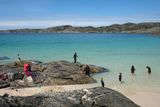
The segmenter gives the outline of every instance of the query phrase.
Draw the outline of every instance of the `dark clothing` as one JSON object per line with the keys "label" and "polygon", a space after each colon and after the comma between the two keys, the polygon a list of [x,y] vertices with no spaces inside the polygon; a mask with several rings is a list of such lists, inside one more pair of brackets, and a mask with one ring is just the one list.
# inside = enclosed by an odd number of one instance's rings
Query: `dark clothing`
{"label": "dark clothing", "polygon": [[104,86],[105,85],[103,80],[101,80],[101,84],[103,88]]}
{"label": "dark clothing", "polygon": [[146,68],[148,69],[148,74],[151,74],[151,69],[148,65]]}
{"label": "dark clothing", "polygon": [[74,59],[74,63],[78,62],[77,61],[77,56],[78,58],[77,53],[75,53],[73,57]]}
{"label": "dark clothing", "polygon": [[19,62],[20,60],[21,62],[21,59],[19,55],[20,54],[17,54]]}
{"label": "dark clothing", "polygon": [[131,73],[133,74],[135,71],[135,69],[133,65],[131,68]]}
{"label": "dark clothing", "polygon": [[88,66],[86,66],[84,70],[87,76],[88,75],[90,78],[90,67]]}
{"label": "dark clothing", "polygon": [[21,59],[22,58],[18,57],[18,60],[21,61]]}
{"label": "dark clothing", "polygon": [[119,76],[119,80],[121,83],[122,79],[122,74],[120,72]]}

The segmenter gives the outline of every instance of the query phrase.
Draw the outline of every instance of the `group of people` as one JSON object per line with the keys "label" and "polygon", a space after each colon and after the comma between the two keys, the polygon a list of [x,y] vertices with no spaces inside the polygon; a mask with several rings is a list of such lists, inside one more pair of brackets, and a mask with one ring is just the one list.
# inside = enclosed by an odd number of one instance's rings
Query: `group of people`
{"label": "group of people", "polygon": [[[89,66],[87,65],[86,65],[83,71],[84,71],[86,75],[90,77],[90,73],[91,71]],[[75,52],[73,56],[74,62],[75,63],[77,63],[77,58],[78,56],[76,52]]]}
{"label": "group of people", "polygon": [[[135,70],[136,70],[133,64],[131,67],[131,74],[135,74]],[[122,83],[125,81],[122,81],[122,73],[120,71],[119,76],[119,82]],[[146,73],[151,74],[151,67],[147,66],[146,65],[147,71],[148,72]]]}
{"label": "group of people", "polygon": [[[90,69],[88,65],[87,64],[84,70],[86,73],[86,75],[90,76]],[[122,81],[122,74],[120,71],[118,78],[118,79],[120,83],[124,83],[124,81]],[[77,58],[78,56],[76,52],[75,52],[73,56],[74,60],[74,63],[77,63]],[[136,70],[133,64],[131,67],[131,74],[135,74],[135,70]],[[148,74],[151,74],[151,67],[147,66],[146,66]],[[105,85],[103,78],[101,78],[101,84],[103,88]]]}
{"label": "group of people", "polygon": [[[120,71],[118,78],[118,79],[120,83],[124,83],[124,81],[122,81],[122,73]],[[136,70],[133,64],[131,67],[131,74],[135,74],[135,70]],[[151,67],[147,66],[146,66],[148,74],[151,74]],[[103,78],[101,78],[101,84],[103,88],[105,85]]]}
{"label": "group of people", "polygon": [[[134,74],[136,69],[135,68],[133,64],[131,67],[131,73]],[[148,71],[147,70],[148,74],[151,74],[151,67],[147,66],[146,67]]]}
{"label": "group of people", "polygon": [[[33,80],[33,77],[31,73],[31,66],[28,64],[24,64],[24,72],[27,77],[32,77]],[[90,73],[91,71],[89,66],[87,65],[86,65],[83,71],[84,71],[86,75],[90,77]],[[124,83],[124,81],[122,81],[122,74],[120,71],[118,78],[120,83]],[[74,62],[75,63],[77,63],[77,58],[78,56],[76,52],[75,52],[73,56]],[[133,64],[131,67],[131,74],[135,74],[135,70],[136,70]],[[151,74],[151,67],[147,66],[146,66],[148,74]],[[105,85],[103,78],[101,78],[101,84],[103,88]],[[21,58],[19,57],[19,53],[17,56],[18,56],[18,60],[21,61]]]}

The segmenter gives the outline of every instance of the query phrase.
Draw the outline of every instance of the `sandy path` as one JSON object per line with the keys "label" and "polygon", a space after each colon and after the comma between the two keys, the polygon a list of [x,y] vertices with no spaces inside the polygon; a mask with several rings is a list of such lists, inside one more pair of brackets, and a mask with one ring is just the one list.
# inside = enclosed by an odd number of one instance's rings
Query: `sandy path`
{"label": "sandy path", "polygon": [[54,93],[59,92],[61,92],[66,91],[79,89],[86,88],[91,88],[92,86],[93,85],[89,85],[85,84],[87,85],[67,85],[55,86],[51,86],[35,87],[28,88],[16,89],[18,90],[9,88],[0,89],[0,95],[5,95],[3,94],[7,93],[12,96],[29,96],[40,93],[51,92],[56,92]]}

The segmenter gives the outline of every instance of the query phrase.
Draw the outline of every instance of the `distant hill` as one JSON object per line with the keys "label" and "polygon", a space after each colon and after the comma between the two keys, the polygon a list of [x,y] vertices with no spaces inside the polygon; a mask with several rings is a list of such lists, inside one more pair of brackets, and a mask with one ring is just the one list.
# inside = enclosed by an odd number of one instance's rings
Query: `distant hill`
{"label": "distant hill", "polygon": [[47,33],[47,32],[60,33],[148,33],[153,34],[160,35],[160,22],[147,22],[145,23],[137,23],[139,24],[133,23],[118,24],[114,24],[109,26],[93,27],[93,26],[82,27],[67,25],[60,26],[47,28],[43,29],[22,29],[6,30],[0,30],[0,32],[9,33],[20,33],[18,32],[23,33],[23,32],[40,33],[44,33],[42,32]]}

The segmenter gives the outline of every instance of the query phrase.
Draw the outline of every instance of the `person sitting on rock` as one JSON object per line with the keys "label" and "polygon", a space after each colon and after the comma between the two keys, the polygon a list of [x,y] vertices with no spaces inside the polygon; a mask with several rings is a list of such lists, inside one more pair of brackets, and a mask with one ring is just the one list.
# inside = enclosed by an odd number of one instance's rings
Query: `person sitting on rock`
{"label": "person sitting on rock", "polygon": [[87,64],[84,70],[86,75],[90,77],[90,73],[91,71],[89,66]]}
{"label": "person sitting on rock", "polygon": [[33,80],[31,70],[31,66],[27,63],[28,64],[24,64],[24,68],[25,78],[26,82],[33,82]]}

